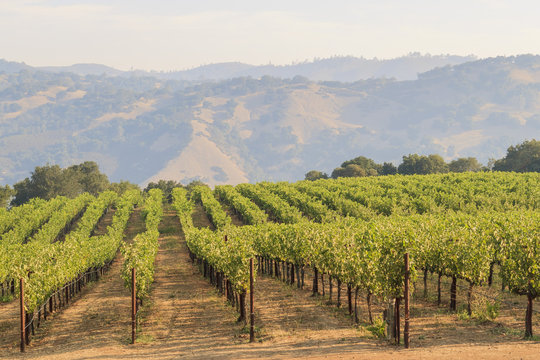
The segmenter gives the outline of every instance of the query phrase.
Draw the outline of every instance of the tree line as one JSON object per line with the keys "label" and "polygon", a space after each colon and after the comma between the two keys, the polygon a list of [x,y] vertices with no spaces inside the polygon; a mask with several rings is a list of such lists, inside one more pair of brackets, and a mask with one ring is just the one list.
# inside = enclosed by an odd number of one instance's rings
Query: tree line
{"label": "tree line", "polygon": [[[60,196],[65,196],[69,198],[74,198],[83,193],[89,193],[95,196],[106,190],[110,190],[122,195],[128,190],[134,189],[141,190],[139,185],[123,180],[111,183],[106,175],[100,171],[97,162],[87,161],[80,164],[62,168],[58,165],[51,165],[39,166],[35,168],[30,177],[16,183],[12,187],[8,185],[0,186],[0,207],[17,206],[24,204],[33,198],[41,198],[47,200]],[[160,180],[156,182],[150,182],[142,191],[147,192],[153,189],[161,189],[165,199],[172,202],[172,189],[179,187],[185,187],[182,183],[172,180]],[[192,188],[198,185],[206,185],[200,181],[196,180],[185,186],[190,193]]]}
{"label": "tree line", "polygon": [[[440,155],[434,154],[428,155],[410,154],[402,157],[402,163],[397,166],[389,162],[378,164],[374,160],[361,156],[344,162],[329,175],[321,171],[313,170],[305,174],[305,180],[314,180],[323,178],[356,177],[401,174],[428,174],[452,172],[489,171],[540,172],[540,141],[533,139],[508,148],[506,156],[498,160],[492,160],[484,167],[475,157],[459,158],[446,163]],[[85,192],[96,195],[106,190],[111,190],[121,194],[130,189],[140,189],[138,185],[128,181],[110,182],[106,174],[101,172],[96,162],[88,161],[62,169],[59,165],[47,165],[35,168],[30,177],[16,183],[12,187],[8,185],[0,186],[0,207],[15,206],[21,205],[34,198],[50,199],[60,195],[73,198]],[[146,192],[154,188],[162,189],[165,199],[171,201],[172,188],[185,186],[175,180],[160,180],[156,183],[150,182],[144,190]],[[186,186],[189,193],[194,186],[205,185],[199,181],[194,181]]]}
{"label": "tree line", "polygon": [[317,170],[312,170],[305,174],[305,180],[313,180],[329,178],[375,176],[401,174],[405,175],[420,174],[429,174],[453,172],[503,171],[526,172],[540,172],[540,142],[533,139],[508,148],[506,156],[498,160],[490,160],[486,166],[482,165],[475,157],[464,157],[453,160],[448,163],[438,154],[425,155],[411,154],[402,157],[402,162],[396,167],[393,163],[387,162],[380,164],[369,158],[362,156],[346,161],[332,171],[331,175]]}
{"label": "tree line", "polygon": [[83,193],[89,193],[95,196],[106,190],[112,190],[122,195],[128,189],[139,189],[139,186],[128,181],[123,181],[111,183],[106,175],[100,171],[97,163],[92,161],[86,161],[82,163],[63,168],[58,165],[53,165],[37,166],[31,174],[31,176],[14,184],[12,189],[8,184],[0,188],[0,206],[2,207],[22,205],[33,198],[40,198],[48,200],[60,196],[65,196],[70,198],[74,198]]}

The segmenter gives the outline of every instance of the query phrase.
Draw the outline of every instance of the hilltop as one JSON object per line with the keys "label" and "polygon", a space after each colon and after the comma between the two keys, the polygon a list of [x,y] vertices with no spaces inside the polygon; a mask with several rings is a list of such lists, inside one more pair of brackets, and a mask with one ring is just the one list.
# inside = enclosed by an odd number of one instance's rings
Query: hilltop
{"label": "hilltop", "polygon": [[101,64],[76,64],[68,66],[52,66],[32,67],[23,63],[11,62],[0,59],[0,72],[12,73],[24,70],[44,71],[57,73],[68,72],[83,76],[90,75],[101,75],[130,77],[135,76],[150,76],[165,80],[202,81],[216,81],[240,77],[250,77],[259,78],[266,75],[281,78],[292,78],[296,76],[303,76],[315,81],[334,81],[351,82],[371,78],[393,78],[397,80],[416,80],[418,74],[440,67],[450,65],[456,65],[476,60],[475,56],[439,55],[423,55],[419,53],[411,53],[405,56],[391,59],[371,59],[348,56],[337,56],[330,58],[317,59],[285,65],[253,65],[237,62],[218,63],[199,66],[191,69],[170,71],[147,71],[137,70],[123,71]]}

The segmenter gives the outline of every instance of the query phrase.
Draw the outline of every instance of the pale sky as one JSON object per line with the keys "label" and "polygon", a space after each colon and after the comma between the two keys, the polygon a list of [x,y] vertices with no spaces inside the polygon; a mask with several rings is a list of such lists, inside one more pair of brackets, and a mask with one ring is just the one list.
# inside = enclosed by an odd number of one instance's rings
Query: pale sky
{"label": "pale sky", "polygon": [[540,53],[540,0],[455,0],[449,1],[427,0],[325,0],[274,0],[270,1],[246,0],[110,0],[106,1],[46,0],[0,0],[0,58],[12,61],[23,61],[32,66],[69,65],[76,63],[100,63],[124,70],[132,68],[147,70],[182,70],[205,64],[232,61],[254,64],[283,64],[341,55],[386,58],[398,57],[413,52],[436,54],[476,55],[480,57]]}

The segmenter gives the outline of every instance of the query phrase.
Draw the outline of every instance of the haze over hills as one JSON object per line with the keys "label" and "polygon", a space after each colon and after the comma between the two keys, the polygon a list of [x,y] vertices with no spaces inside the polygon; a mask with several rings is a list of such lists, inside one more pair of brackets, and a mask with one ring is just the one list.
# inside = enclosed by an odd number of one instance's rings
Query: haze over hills
{"label": "haze over hills", "polygon": [[[319,81],[293,75],[282,78],[269,76],[236,78],[212,81],[170,80],[154,74],[107,75],[107,69],[82,66],[75,68],[85,76],[71,72],[39,71],[23,64],[0,62],[0,183],[13,183],[28,176],[36,165],[55,163],[65,166],[87,160],[96,160],[113,181],[125,179],[142,184],[156,179],[172,179],[186,182],[198,178],[211,184],[266,180],[299,180],[310,169],[330,171],[343,161],[363,154],[379,162],[388,161],[399,162],[402,155],[438,153],[449,159],[461,156],[474,156],[484,163],[491,157],[502,158],[508,146],[540,135],[540,56],[525,55],[477,60],[432,69],[411,80],[396,80],[376,77],[352,82]],[[334,76],[344,73],[347,66],[338,66],[327,71]],[[409,66],[400,74],[411,74],[417,67]]]}
{"label": "haze over hills", "polygon": [[394,78],[398,80],[415,80],[418,74],[439,67],[450,65],[456,65],[477,59],[473,56],[439,55],[422,55],[418,53],[412,53],[402,57],[391,59],[368,59],[349,56],[323,59],[317,59],[289,65],[274,65],[270,64],[258,66],[236,62],[220,63],[200,66],[189,70],[164,72],[135,70],[131,71],[121,71],[108,66],[97,64],[77,64],[69,66],[59,66],[31,67],[23,63],[9,62],[0,59],[0,70],[8,73],[31,69],[58,73],[63,72],[71,72],[82,76],[91,75],[128,76],[152,76],[160,79],[193,81],[210,80],[222,80],[250,76],[258,79],[264,75],[282,78],[292,78],[296,76],[303,76],[315,81],[334,81],[351,82],[371,78]]}

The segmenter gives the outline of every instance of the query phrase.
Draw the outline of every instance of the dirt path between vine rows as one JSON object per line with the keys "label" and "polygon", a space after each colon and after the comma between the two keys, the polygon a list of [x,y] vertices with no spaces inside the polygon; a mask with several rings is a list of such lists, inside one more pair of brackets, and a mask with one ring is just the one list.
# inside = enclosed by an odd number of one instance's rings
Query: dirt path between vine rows
{"label": "dirt path between vine rows", "polygon": [[20,314],[18,298],[6,303],[0,303],[0,352],[5,351],[7,348],[11,351],[18,349],[19,343],[19,312]]}

